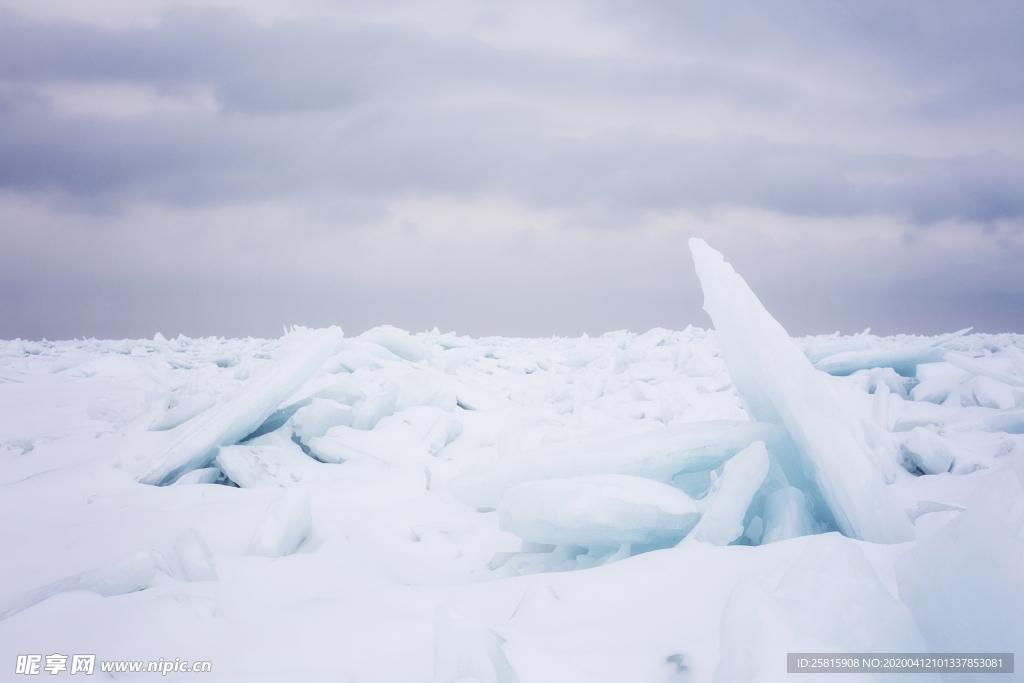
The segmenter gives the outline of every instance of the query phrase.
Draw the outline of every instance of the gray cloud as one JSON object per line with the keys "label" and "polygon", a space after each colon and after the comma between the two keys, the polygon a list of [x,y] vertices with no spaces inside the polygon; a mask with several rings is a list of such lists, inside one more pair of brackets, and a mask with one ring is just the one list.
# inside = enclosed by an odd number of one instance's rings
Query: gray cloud
{"label": "gray cloud", "polygon": [[133,198],[183,205],[240,201],[269,196],[392,196],[416,191],[476,193],[490,191],[547,206],[567,207],[596,203],[621,216],[649,211],[729,205],[756,207],[800,215],[839,216],[870,214],[901,215],[923,225],[941,220],[993,221],[1024,216],[1024,164],[994,151],[966,157],[926,159],[904,155],[858,155],[834,149],[769,141],[755,136],[722,136],[700,140],[653,135],[638,131],[594,134],[577,140],[560,136],[513,109],[497,108],[445,113],[424,105],[404,112],[374,112],[341,121],[330,115],[311,113],[303,117],[239,117],[213,114],[148,115],[116,120],[106,117],[65,117],[34,111],[4,114],[0,131],[0,186],[24,191],[55,190],[84,201]]}
{"label": "gray cloud", "polygon": [[[0,186],[21,190],[50,189],[103,204],[114,194],[180,204],[226,201],[296,192],[388,195],[412,191],[469,192],[496,190],[553,205],[597,201],[615,212],[731,204],[811,215],[898,214],[924,224],[949,218],[987,221],[1021,216],[1024,204],[1024,165],[995,151],[957,158],[919,158],[906,155],[854,154],[837,147],[794,144],[741,135],[696,139],[632,129],[571,136],[526,105],[557,90],[562,97],[641,98],[656,107],[658,98],[726,98],[744,106],[778,106],[792,96],[784,86],[722,64],[705,64],[551,58],[500,50],[471,39],[432,39],[409,28],[295,20],[261,27],[229,13],[176,13],[152,29],[108,29],[65,22],[33,23],[8,15],[0,28],[0,77],[14,84],[0,108]],[[948,26],[914,18],[901,11],[882,12],[903,31],[892,29],[868,10],[808,9],[785,3],[771,13],[759,5],[736,5],[723,16],[698,3],[656,18],[669,37],[714,42],[717,50],[788,52],[813,60],[842,44],[870,41],[912,73],[932,64],[921,52],[945,55],[925,77],[945,73],[955,55],[979,47],[979,22],[971,21],[964,37]],[[39,97],[25,97],[24,90],[36,82],[141,83],[169,93],[193,85],[210,85],[224,108],[218,112],[157,112],[131,117],[72,116],[40,110]],[[511,103],[446,106],[435,101],[448,90],[466,92],[489,87],[509,88]],[[996,58],[957,61],[959,74],[973,65],[978,72]],[[949,37],[952,56],[930,46]]]}
{"label": "gray cloud", "polygon": [[967,5],[951,0],[918,0],[896,3],[882,1],[805,3],[799,0],[765,3],[737,0],[667,3],[648,0],[637,3],[609,3],[604,7],[618,20],[629,24],[637,34],[662,44],[698,46],[703,54],[729,60],[752,59],[832,69],[838,79],[857,73],[885,72],[924,93],[912,109],[946,115],[1007,104],[1020,105],[1024,99],[1024,83],[1017,75],[1018,65],[1024,62],[1024,44],[1019,38],[1024,28],[1024,6],[1012,0],[998,0]]}
{"label": "gray cloud", "polygon": [[[536,334],[704,321],[694,278],[646,277],[653,264],[664,271],[689,268],[683,237],[671,242],[671,258],[640,232],[661,216],[707,214],[703,228],[714,231],[716,212],[741,210],[798,222],[817,219],[812,240],[736,237],[734,224],[721,230],[740,265],[796,332],[908,325],[923,332],[955,327],[970,313],[1020,329],[1019,290],[1010,277],[1024,261],[1024,169],[1016,130],[993,124],[978,139],[947,139],[950,131],[973,130],[1024,105],[1020,79],[1022,11],[1016,3],[996,2],[965,8],[955,3],[805,3],[604,3],[590,18],[616,30],[622,44],[590,53],[499,45],[464,30],[429,31],[412,20],[322,17],[256,23],[239,12],[175,9],[151,26],[112,28],[72,21],[39,21],[0,12],[0,195],[35,203],[59,233],[78,222],[96,234],[142,207],[214,217],[218,208],[277,203],[291,207],[289,230],[317,235],[325,250],[339,231],[361,230],[359,240],[385,232],[397,201],[436,198],[457,206],[498,198],[532,215],[552,211],[575,243],[544,242],[540,249],[569,248],[569,254],[510,254],[497,237],[474,253],[458,244],[416,243],[434,263],[412,270],[380,249],[357,252],[378,264],[383,276],[369,283],[313,266],[300,283],[293,265],[272,266],[258,279],[195,271],[188,286],[162,275],[128,272],[122,264],[149,256],[143,241],[105,240],[73,276],[58,266],[39,272],[47,250],[72,263],[66,239],[10,256],[2,287],[8,319],[0,323],[0,335],[142,334],[164,319],[186,331],[246,334],[246,323],[272,335],[280,323],[324,324],[342,312],[358,327],[387,322],[415,328],[446,324],[461,331]],[[103,88],[134,88],[158,104],[113,115],[102,108]],[[272,264],[277,247],[236,226],[218,238],[251,245],[253,261]],[[885,237],[885,246],[863,246],[854,260],[837,222]],[[592,250],[587,242],[608,231],[637,235],[638,247],[617,261],[626,239]],[[438,277],[432,286],[409,284],[442,270],[465,273],[471,284]],[[166,238],[173,220],[134,225],[138,232]],[[932,132],[935,143],[903,144],[920,127]],[[0,235],[22,230],[12,215],[0,215]],[[93,99],[83,110],[67,105],[66,92]],[[165,254],[168,262],[198,248],[184,236],[185,247]],[[552,268],[518,280],[502,269],[517,270]],[[105,260],[102,249],[125,249],[122,261]],[[783,263],[784,282],[771,279],[771,262]],[[901,304],[884,303],[895,288],[907,295]],[[336,292],[302,299],[302,291]]]}

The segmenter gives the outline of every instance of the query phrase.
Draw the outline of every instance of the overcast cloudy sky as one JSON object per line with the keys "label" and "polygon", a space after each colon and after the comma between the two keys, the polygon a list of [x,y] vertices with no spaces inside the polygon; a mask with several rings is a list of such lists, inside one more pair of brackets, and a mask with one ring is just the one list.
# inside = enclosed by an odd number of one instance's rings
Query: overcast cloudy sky
{"label": "overcast cloudy sky", "polygon": [[0,338],[141,337],[172,335],[278,336],[283,324],[340,325],[351,335],[384,322],[415,331],[432,328],[476,335],[575,335],[627,328],[710,326],[685,240],[699,235],[721,250],[790,333],[936,333],[973,325],[980,331],[1024,331],[1024,2],[887,2],[564,0],[508,3],[479,0],[270,1],[0,0]]}

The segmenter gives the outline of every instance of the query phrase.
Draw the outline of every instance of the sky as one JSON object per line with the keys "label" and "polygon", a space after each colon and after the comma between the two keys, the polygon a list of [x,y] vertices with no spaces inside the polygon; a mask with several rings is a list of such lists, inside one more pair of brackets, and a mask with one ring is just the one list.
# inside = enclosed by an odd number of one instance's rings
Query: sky
{"label": "sky", "polygon": [[624,329],[711,327],[686,242],[696,235],[723,253],[789,333],[937,334],[974,325],[975,331],[1024,333],[1024,5],[1017,0],[883,2],[571,0],[274,1],[0,0],[0,338],[279,336],[286,325],[341,326],[350,336],[381,324],[478,336],[575,336]]}

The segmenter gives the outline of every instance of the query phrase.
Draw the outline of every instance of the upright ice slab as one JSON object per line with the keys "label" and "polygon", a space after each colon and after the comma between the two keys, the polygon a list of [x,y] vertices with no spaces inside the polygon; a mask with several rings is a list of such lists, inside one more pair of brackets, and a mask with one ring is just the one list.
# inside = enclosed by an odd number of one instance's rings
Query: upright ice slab
{"label": "upright ice slab", "polygon": [[786,426],[795,447],[778,459],[789,481],[825,504],[839,529],[846,535],[868,541],[889,543],[912,540],[915,532],[901,509],[890,500],[881,474],[874,465],[862,431],[843,411],[817,371],[774,318],[770,315],[745,282],[721,256],[701,239],[691,239],[689,243],[705,296],[704,307],[715,324],[718,341],[736,387],[752,419]]}
{"label": "upright ice slab", "polygon": [[138,478],[141,483],[156,485],[169,484],[184,472],[205,467],[213,460],[219,447],[233,444],[254,431],[271,415],[280,404],[298,390],[336,350],[343,340],[343,332],[338,326],[312,332],[302,346],[282,360],[267,374],[248,383],[233,399],[209,409],[183,427],[183,433],[172,442]]}

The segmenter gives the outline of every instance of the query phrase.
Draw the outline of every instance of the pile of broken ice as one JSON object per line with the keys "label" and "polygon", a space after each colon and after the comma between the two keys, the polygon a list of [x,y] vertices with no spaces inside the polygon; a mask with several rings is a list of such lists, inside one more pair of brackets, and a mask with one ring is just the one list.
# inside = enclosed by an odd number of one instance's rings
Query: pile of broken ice
{"label": "pile of broken ice", "polygon": [[[690,245],[719,350],[740,401],[733,420],[706,421],[670,383],[648,381],[684,365],[701,377],[700,359],[680,344],[669,354],[647,355],[670,335],[664,331],[638,337],[619,332],[569,350],[559,361],[578,375],[570,384],[553,371],[546,392],[563,413],[584,414],[591,404],[626,412],[641,405],[658,419],[612,436],[590,428],[567,440],[517,438],[507,453],[470,465],[446,481],[449,494],[523,540],[521,550],[494,554],[484,578],[497,579],[540,572],[585,569],[673,546],[696,557],[710,547],[765,545],[816,534],[839,533],[810,548],[771,591],[749,580],[737,585],[722,617],[721,651],[746,654],[722,659],[715,681],[750,680],[781,643],[809,651],[1009,651],[1024,643],[1024,605],[1021,468],[1004,470],[977,487],[966,510],[925,501],[906,511],[888,486],[905,477],[965,475],[987,465],[951,436],[965,431],[1024,434],[1024,354],[1012,344],[979,351],[960,343],[966,330],[931,340],[881,340],[868,334],[792,340],[720,254],[696,238]],[[255,526],[246,554],[274,558],[296,553],[317,525],[309,495],[300,485],[332,467],[403,467],[423,471],[430,489],[433,463],[463,431],[460,415],[498,411],[518,402],[513,392],[497,395],[458,376],[458,370],[480,347],[455,335],[414,335],[383,326],[350,340],[337,328],[315,331],[295,329],[270,354],[281,358],[224,396],[183,395],[154,416],[147,428],[167,434],[160,451],[139,456],[137,481],[156,486],[218,484],[248,488],[281,487]],[[108,596],[149,587],[158,571],[181,581],[217,580],[216,562],[202,535],[188,528],[167,555],[150,550],[40,588],[5,607],[1,619],[64,590],[85,589]],[[515,680],[499,636],[484,626],[473,626],[445,608],[437,613],[437,680]],[[896,566],[899,601],[882,584],[857,541],[886,545],[915,541],[914,518],[935,511],[952,511],[960,516],[909,549]],[[870,419],[849,415],[828,375],[853,378],[871,398]],[[529,375],[552,362],[527,352],[503,355],[504,366]],[[190,367],[185,345],[154,339],[173,367]],[[871,615],[847,624],[837,617],[845,604]],[[813,596],[839,595],[826,613]],[[53,372],[89,372],[70,361]],[[217,357],[218,367],[234,367],[238,357]],[[618,392],[634,399],[629,405],[609,399]],[[628,355],[648,344],[639,360]],[[713,395],[728,387],[700,389]]]}

